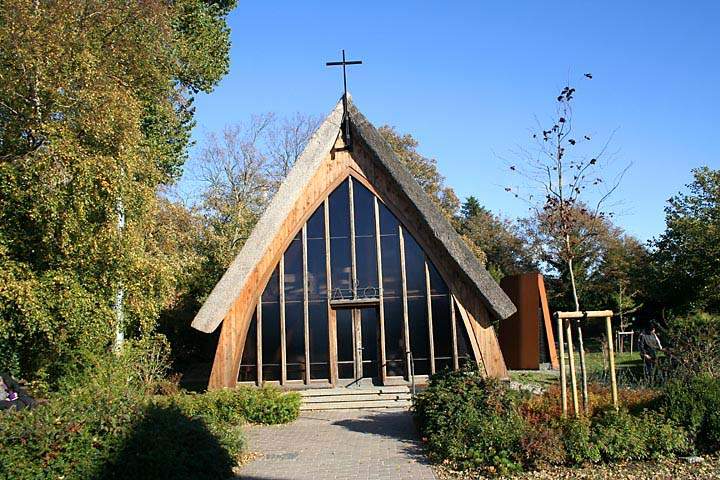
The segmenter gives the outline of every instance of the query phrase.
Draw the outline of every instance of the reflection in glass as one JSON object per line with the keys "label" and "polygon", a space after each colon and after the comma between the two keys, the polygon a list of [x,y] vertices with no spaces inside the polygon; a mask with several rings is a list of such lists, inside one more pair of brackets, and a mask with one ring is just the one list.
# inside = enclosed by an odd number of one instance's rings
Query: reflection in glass
{"label": "reflection in glass", "polygon": [[[353,205],[355,226],[356,272],[358,288],[363,290],[367,287],[378,288],[377,263],[377,249],[375,231],[374,195],[358,181],[353,181]],[[371,295],[369,291],[364,293],[360,291],[357,296],[364,297]]]}
{"label": "reflection in glass", "polygon": [[388,209],[382,201],[378,201],[379,207],[380,219],[380,231],[381,235],[397,235],[398,231],[399,223],[397,219]]}
{"label": "reflection in glass", "polygon": [[349,194],[348,182],[345,181],[330,194],[329,201],[329,217],[331,265],[331,277],[333,289],[350,290],[352,285],[351,254]]}
{"label": "reflection in glass", "polygon": [[440,275],[436,268],[432,262],[428,260],[428,267],[430,282],[431,291],[431,295],[439,295],[448,294],[449,292],[448,288],[445,282]]}
{"label": "reflection in glass", "polygon": [[324,225],[324,209],[322,204],[309,219],[306,227],[307,241],[308,296],[311,301],[325,299],[327,298],[326,265]]}
{"label": "reflection in glass", "polygon": [[263,362],[263,381],[280,380],[281,371],[280,368],[281,359],[280,348],[280,321],[279,298],[279,267],[276,267],[262,295],[262,340]]}
{"label": "reflection in glass", "polygon": [[406,279],[407,291],[408,297],[421,296],[426,296],[425,265],[425,257],[423,251],[412,236],[403,228],[403,234],[405,250],[405,259]]}
{"label": "reflection in glass", "polygon": [[257,382],[257,345],[256,341],[257,329],[257,320],[256,315],[254,312],[249,327],[243,351],[240,367],[238,381],[248,381]]}

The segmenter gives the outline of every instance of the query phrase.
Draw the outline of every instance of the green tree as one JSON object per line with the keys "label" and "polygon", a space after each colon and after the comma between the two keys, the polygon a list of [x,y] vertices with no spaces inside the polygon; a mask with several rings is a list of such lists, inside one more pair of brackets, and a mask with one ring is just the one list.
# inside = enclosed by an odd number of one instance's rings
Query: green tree
{"label": "green tree", "polygon": [[[193,120],[193,94],[210,91],[228,70],[229,34],[225,19],[234,2],[193,0],[128,2],[117,0],[19,0],[0,3],[0,242],[0,347],[12,370],[27,375],[47,374],[80,349],[102,349],[111,341],[115,322],[110,308],[121,285],[125,296],[126,333],[131,334],[150,330],[173,289],[175,267],[155,234],[156,189],[176,178],[184,162]],[[118,229],[120,217],[126,226]]]}
{"label": "green tree", "polygon": [[693,170],[694,181],[687,185],[688,191],[679,193],[671,198],[665,208],[666,229],[659,237],[651,242],[653,247],[652,260],[656,287],[653,294],[654,302],[660,310],[681,314],[698,309],[704,309],[711,312],[720,312],[720,170],[714,170],[707,167],[702,167]]}
{"label": "green tree", "polygon": [[529,272],[537,269],[529,250],[516,225],[511,222],[496,215],[480,205],[479,201],[474,197],[470,195],[462,205],[460,212],[455,222],[458,231],[465,239],[484,253],[486,267],[498,282],[503,276]]}
{"label": "green tree", "polygon": [[435,202],[450,220],[454,217],[460,206],[460,201],[453,189],[445,184],[445,178],[438,170],[436,160],[424,156],[417,151],[419,143],[412,135],[399,133],[394,127],[384,125],[379,128],[380,134],[393,150],[395,154],[410,172],[421,187]]}

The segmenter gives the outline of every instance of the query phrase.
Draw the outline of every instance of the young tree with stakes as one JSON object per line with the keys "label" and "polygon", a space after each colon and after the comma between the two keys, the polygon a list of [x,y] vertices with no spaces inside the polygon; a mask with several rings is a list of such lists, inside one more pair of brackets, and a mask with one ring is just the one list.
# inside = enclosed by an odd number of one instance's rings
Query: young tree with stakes
{"label": "young tree with stakes", "polygon": [[[566,265],[575,310],[579,312],[580,308],[574,261],[577,253],[595,234],[592,228],[586,227],[614,214],[604,209],[608,200],[617,188],[629,165],[622,170],[611,182],[604,180],[602,173],[612,157],[607,151],[612,135],[595,154],[587,154],[592,148],[591,134],[578,135],[573,126],[573,105],[576,89],[567,84],[556,97],[557,107],[550,127],[546,129],[538,125],[539,132],[533,134],[535,149],[521,149],[516,155],[523,165],[510,165],[510,170],[520,175],[526,181],[527,195],[517,187],[506,187],[505,190],[528,202],[535,216],[562,246],[556,250],[556,264]],[[582,378],[583,402],[587,406],[587,380],[582,332],[578,320],[573,320],[579,343]],[[583,77],[589,81],[593,76],[587,72]]]}

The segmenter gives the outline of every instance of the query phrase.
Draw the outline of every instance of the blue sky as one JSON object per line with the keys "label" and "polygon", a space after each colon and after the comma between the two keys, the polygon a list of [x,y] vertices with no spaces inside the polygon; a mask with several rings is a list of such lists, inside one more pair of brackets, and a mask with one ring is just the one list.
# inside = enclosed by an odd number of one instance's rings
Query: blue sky
{"label": "blue sky", "polygon": [[[720,88],[720,1],[549,2],[527,1],[482,2],[367,1],[241,1],[230,17],[232,44],[230,73],[213,93],[198,97],[194,138],[201,144],[207,133],[247,119],[251,114],[264,112],[326,114],[342,94],[340,71],[324,67],[324,62],[337,59],[342,48],[365,64],[349,71],[349,88],[357,105],[375,125],[390,124],[418,138],[423,155],[436,158],[441,171],[461,198],[472,194],[493,211],[512,218],[526,214],[527,206],[506,193],[502,187],[520,182],[508,169],[506,160],[518,146],[530,146],[529,129],[552,114],[557,93],[569,77],[577,88],[575,125],[597,138],[606,138],[616,129],[611,148],[617,152],[614,169],[633,163],[614,199],[622,203],[617,223],[643,240],[663,232],[665,201],[692,179],[690,169],[703,165],[720,168]],[[182,186],[192,189],[192,160]],[[580,81],[584,72],[593,72],[593,81]]]}

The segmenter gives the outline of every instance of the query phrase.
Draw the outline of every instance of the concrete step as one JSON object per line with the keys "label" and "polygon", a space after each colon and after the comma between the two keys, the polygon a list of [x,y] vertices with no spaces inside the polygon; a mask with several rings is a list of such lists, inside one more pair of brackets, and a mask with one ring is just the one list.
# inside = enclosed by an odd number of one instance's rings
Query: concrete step
{"label": "concrete step", "polygon": [[412,396],[408,393],[390,393],[388,394],[360,394],[344,395],[322,396],[308,396],[303,398],[303,403],[343,402],[364,401],[391,400],[410,400]]}
{"label": "concrete step", "polygon": [[385,394],[393,394],[410,393],[410,389],[406,386],[385,386],[370,388],[355,388],[351,387],[343,388],[318,388],[299,391],[299,394],[303,397],[316,397],[340,395],[363,395],[372,394],[376,395]]}
{"label": "concrete step", "polygon": [[408,400],[375,400],[371,401],[337,402],[307,403],[303,403],[300,408],[301,411],[336,410],[341,409],[353,410],[362,409],[400,408],[409,408],[412,403]]}
{"label": "concrete step", "polygon": [[408,386],[385,386],[369,388],[349,388],[315,389],[301,391],[302,401],[301,410],[365,409],[382,408],[408,408],[411,404],[411,395]]}

